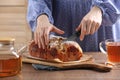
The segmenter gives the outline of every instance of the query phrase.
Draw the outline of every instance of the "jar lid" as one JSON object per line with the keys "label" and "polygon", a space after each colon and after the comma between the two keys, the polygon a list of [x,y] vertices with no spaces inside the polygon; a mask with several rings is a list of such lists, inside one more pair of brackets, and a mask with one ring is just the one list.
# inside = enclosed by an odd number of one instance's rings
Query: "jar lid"
{"label": "jar lid", "polygon": [[14,44],[15,39],[10,37],[4,37],[0,38],[0,44],[5,45],[6,45]]}

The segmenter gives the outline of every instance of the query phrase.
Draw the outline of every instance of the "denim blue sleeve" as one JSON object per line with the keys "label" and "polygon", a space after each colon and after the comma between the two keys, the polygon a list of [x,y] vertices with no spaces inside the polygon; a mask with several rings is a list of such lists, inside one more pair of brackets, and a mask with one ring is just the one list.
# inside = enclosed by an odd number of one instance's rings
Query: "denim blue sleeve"
{"label": "denim blue sleeve", "polygon": [[102,11],[103,15],[102,14],[103,18],[102,25],[106,26],[110,26],[114,24],[117,20],[120,15],[120,0],[93,0],[93,4],[94,6],[98,6]]}
{"label": "denim blue sleeve", "polygon": [[28,0],[28,7],[27,16],[27,20],[29,24],[29,26],[30,26],[32,31],[34,32],[37,24],[37,20],[38,16],[40,16],[42,14],[46,14],[48,16],[50,23],[54,24],[53,23],[52,10],[52,0]]}

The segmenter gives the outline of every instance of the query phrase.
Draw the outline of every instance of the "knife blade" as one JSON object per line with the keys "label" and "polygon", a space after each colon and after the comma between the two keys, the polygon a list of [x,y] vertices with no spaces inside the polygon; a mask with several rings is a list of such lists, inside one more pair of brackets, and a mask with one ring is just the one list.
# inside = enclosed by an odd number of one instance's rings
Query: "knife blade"
{"label": "knife blade", "polygon": [[73,41],[78,37],[80,36],[81,32],[81,30],[80,30],[78,31],[77,31],[71,35],[71,36],[64,40],[65,41]]}

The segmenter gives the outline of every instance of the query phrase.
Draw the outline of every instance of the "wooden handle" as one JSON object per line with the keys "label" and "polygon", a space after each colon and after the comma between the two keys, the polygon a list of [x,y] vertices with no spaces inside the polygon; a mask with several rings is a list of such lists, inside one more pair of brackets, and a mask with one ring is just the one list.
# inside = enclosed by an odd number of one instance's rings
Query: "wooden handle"
{"label": "wooden handle", "polygon": [[95,70],[103,72],[108,72],[112,70],[112,67],[109,67],[102,64],[95,63],[93,64],[88,64],[92,66],[91,67]]}
{"label": "wooden handle", "polygon": [[112,67],[109,67],[102,64],[94,63],[83,63],[79,65],[65,66],[61,67],[64,69],[66,68],[67,69],[71,69],[69,68],[73,69],[77,68],[84,69],[91,69],[96,71],[105,72],[110,72],[112,69]]}

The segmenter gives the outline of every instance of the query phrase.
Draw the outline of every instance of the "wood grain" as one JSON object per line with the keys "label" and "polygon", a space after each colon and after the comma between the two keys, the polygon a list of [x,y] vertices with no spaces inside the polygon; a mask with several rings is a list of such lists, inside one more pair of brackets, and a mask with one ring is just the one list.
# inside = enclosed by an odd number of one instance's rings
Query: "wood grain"
{"label": "wood grain", "polygon": [[0,6],[21,6],[25,5],[25,1],[23,0],[0,0]]}
{"label": "wood grain", "polygon": [[2,7],[1,5],[0,9],[0,13],[19,13],[17,14],[21,13],[25,13],[26,11],[25,12],[25,7],[24,6],[18,7],[19,6],[13,7],[9,6],[9,7],[4,6]]}
{"label": "wood grain", "polygon": [[28,25],[26,20],[27,0],[0,0],[0,37],[12,37],[16,39],[15,41],[15,45],[24,44],[28,43],[27,42],[31,40],[31,31]]}

